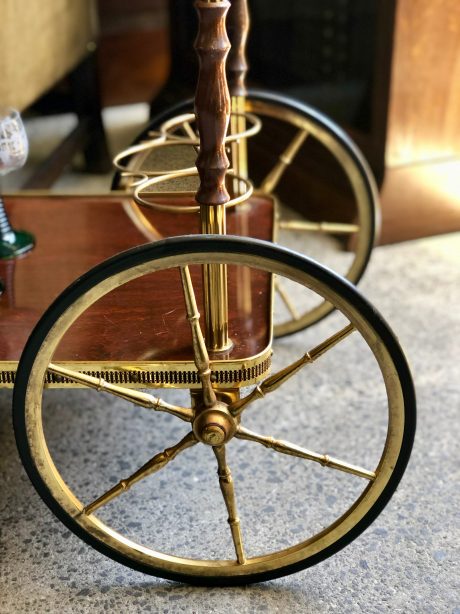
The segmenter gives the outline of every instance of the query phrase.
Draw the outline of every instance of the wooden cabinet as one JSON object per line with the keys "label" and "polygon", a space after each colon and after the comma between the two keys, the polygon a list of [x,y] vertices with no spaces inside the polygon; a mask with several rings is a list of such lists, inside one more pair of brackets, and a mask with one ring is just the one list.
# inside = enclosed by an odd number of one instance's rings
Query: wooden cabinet
{"label": "wooden cabinet", "polygon": [[168,0],[97,0],[100,26],[99,51],[99,67],[102,99],[105,106],[143,102],[147,102],[155,96],[164,84],[169,70],[169,31],[167,23]]}
{"label": "wooden cabinet", "polygon": [[[303,64],[308,60],[315,65],[297,73],[297,95],[329,114],[347,129],[367,157],[379,183],[382,208],[382,225],[381,244],[441,233],[460,230],[460,4],[458,0],[368,0],[365,7],[359,0],[329,0],[320,6],[307,1],[302,4],[304,24],[297,15],[295,28],[303,27]],[[253,25],[253,42],[264,35],[265,22],[272,27],[271,35],[277,42],[272,51],[286,46],[287,53],[278,54],[278,60],[264,76],[264,57],[255,64],[255,78],[269,78],[280,87],[293,70],[281,72],[280,66],[295,46],[291,41],[294,24],[293,10],[278,8],[271,23],[265,0],[254,0],[255,6],[262,5]],[[337,39],[348,34],[348,63],[341,71],[331,71],[328,80],[324,70],[324,51],[337,47],[322,39],[331,30]],[[342,115],[353,107],[345,94],[358,79],[367,80],[357,116]],[[327,93],[337,97],[342,108],[335,109]],[[353,52],[357,47],[363,57],[359,65]],[[309,50],[312,40],[312,23],[314,19],[315,47]],[[324,99],[318,98],[319,85],[324,89]],[[281,24],[278,37],[274,36],[276,26]],[[363,27],[370,29],[372,35],[363,31]],[[337,93],[341,83],[344,94]],[[257,33],[259,23],[263,31]]]}
{"label": "wooden cabinet", "polygon": [[387,166],[392,167],[410,163],[424,163],[443,160],[460,156],[460,3],[456,0],[399,0],[396,15],[393,62],[390,93],[388,132],[386,155]]}
{"label": "wooden cabinet", "polygon": [[456,0],[398,0],[395,23],[385,158],[385,176],[381,192],[383,215],[382,242],[395,241],[460,229],[460,3]]}

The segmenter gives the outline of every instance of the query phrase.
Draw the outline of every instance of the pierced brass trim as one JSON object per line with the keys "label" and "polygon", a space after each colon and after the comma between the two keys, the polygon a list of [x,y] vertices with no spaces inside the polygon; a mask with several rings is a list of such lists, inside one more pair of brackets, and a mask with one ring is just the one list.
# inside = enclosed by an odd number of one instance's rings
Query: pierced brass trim
{"label": "pierced brass trim", "polygon": [[[103,363],[99,362],[76,362],[55,363],[61,367],[71,369],[96,378],[103,378],[106,382],[134,388],[201,388],[201,384],[194,362],[166,362],[160,363],[134,362],[129,364],[122,362]],[[270,372],[272,348],[268,348],[258,356],[236,361],[210,361],[213,377],[213,384],[221,388],[237,388],[258,383],[262,379]],[[18,362],[0,363],[0,388],[13,388],[15,381]],[[86,386],[48,372],[45,379],[45,387],[50,388],[81,388]]]}

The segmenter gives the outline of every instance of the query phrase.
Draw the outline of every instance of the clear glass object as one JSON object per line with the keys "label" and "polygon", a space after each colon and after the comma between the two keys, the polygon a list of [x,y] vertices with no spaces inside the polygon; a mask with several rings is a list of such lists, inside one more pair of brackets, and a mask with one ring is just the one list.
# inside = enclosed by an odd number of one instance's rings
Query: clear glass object
{"label": "clear glass object", "polygon": [[[0,106],[0,177],[20,168],[26,163],[28,152],[28,140],[20,114],[17,110]],[[12,229],[4,205],[3,200],[0,195],[0,259],[6,259],[16,257],[25,253],[34,247],[35,241],[33,235],[26,231]]]}

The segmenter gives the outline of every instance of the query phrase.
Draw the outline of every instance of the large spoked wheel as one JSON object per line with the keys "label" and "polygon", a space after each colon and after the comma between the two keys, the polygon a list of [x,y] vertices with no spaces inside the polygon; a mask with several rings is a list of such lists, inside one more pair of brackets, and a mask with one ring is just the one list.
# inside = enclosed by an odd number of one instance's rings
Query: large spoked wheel
{"label": "large spoked wheel", "polygon": [[[254,90],[246,97],[246,110],[262,119],[262,128],[260,133],[248,139],[249,176],[256,188],[275,195],[281,204],[277,221],[276,241],[280,244],[312,257],[357,284],[366,268],[379,229],[380,219],[377,189],[371,172],[362,154],[345,132],[322,113],[293,99],[268,92]],[[277,283],[274,337],[291,334],[310,326],[331,312],[331,305],[319,299],[310,304],[297,301],[290,288]],[[193,166],[196,155],[195,149],[189,146],[182,151],[178,148],[141,151],[132,156],[127,164],[132,171],[153,170],[178,165]],[[148,141],[154,131],[171,118],[193,110],[193,101],[189,100],[181,103],[152,119],[147,129],[136,138],[135,143]],[[132,207],[137,210],[136,222],[142,229],[142,220],[145,225],[147,239],[153,239],[151,226],[133,201]],[[112,185],[113,189],[129,186],[131,180],[116,172]]]}
{"label": "large spoked wheel", "polygon": [[[377,516],[395,491],[408,461],[415,429],[415,401],[409,368],[393,334],[376,310],[347,282],[308,258],[266,242],[209,236],[175,238],[136,248],[110,259],[76,281],[50,307],[30,337],[20,362],[14,394],[14,425],[19,451],[28,475],[45,502],[67,527],[96,549],[122,563],[143,572],[190,583],[232,585],[274,578],[308,567],[333,554],[357,537]],[[196,306],[201,265],[227,263],[230,281],[241,267],[250,284],[276,275],[323,297],[338,309],[332,318],[312,331],[319,336],[300,343],[279,344],[271,376],[263,376],[256,387],[237,392],[229,371],[223,376],[228,360],[225,356],[210,362],[203,341]],[[110,360],[112,337],[124,347],[147,335],[152,359],[163,365],[156,340],[175,333],[183,320],[192,333],[197,379],[184,373],[165,382],[159,398],[126,385],[132,364],[119,365],[119,383],[105,383],[93,373],[82,377],[77,364],[60,367],[60,346],[70,343],[76,329],[77,347],[87,327],[85,318],[91,310],[99,323],[99,336]],[[130,318],[113,328],[113,313],[100,310],[105,301],[114,305],[115,293],[148,280],[156,294],[142,298],[150,304],[161,299],[165,278],[170,305],[163,304],[161,322],[146,322],[136,335]],[[48,390],[60,377],[84,389]],[[239,317],[238,299],[230,299],[229,311]],[[139,382],[150,361],[145,360],[138,368]],[[187,388],[194,388],[191,403]],[[292,363],[292,351],[299,355]]]}

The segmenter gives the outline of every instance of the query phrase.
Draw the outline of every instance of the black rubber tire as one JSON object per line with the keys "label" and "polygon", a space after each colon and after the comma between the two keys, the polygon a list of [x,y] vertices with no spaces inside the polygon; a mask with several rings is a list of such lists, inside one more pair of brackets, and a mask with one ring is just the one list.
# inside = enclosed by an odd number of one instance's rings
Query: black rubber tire
{"label": "black rubber tire", "polygon": [[[100,264],[78,279],[61,294],[48,309],[34,329],[25,347],[18,367],[13,399],[13,421],[17,445],[21,459],[31,481],[43,500],[55,515],[74,533],[101,553],[133,569],[169,579],[196,585],[239,585],[268,580],[301,570],[318,563],[340,550],[363,532],[381,512],[398,486],[409,459],[414,439],[416,419],[415,410],[415,394],[408,364],[395,336],[382,317],[368,301],[362,297],[353,285],[316,262],[287,249],[262,241],[228,236],[224,237],[199,235],[192,237],[177,237],[137,247],[117,255]],[[262,257],[298,269],[331,288],[348,304],[353,306],[376,333],[386,348],[395,366],[401,386],[404,403],[404,427],[401,450],[392,474],[375,503],[357,523],[342,537],[325,549],[307,559],[275,570],[238,577],[202,577],[174,572],[168,572],[134,561],[88,534],[54,499],[35,464],[28,442],[25,409],[25,397],[31,371],[37,354],[56,320],[84,293],[109,277],[143,263],[167,257],[212,252]]]}

